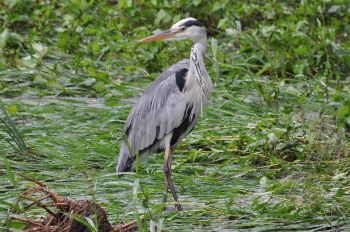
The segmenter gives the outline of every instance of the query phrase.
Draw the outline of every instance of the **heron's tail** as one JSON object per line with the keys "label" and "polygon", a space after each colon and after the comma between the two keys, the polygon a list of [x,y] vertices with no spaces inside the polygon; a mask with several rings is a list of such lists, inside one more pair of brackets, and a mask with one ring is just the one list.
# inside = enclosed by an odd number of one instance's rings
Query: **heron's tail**
{"label": "heron's tail", "polygon": [[132,166],[135,159],[135,157],[131,155],[130,154],[127,144],[123,141],[121,145],[117,164],[116,169],[117,175],[123,174],[121,173],[124,172],[132,171]]}

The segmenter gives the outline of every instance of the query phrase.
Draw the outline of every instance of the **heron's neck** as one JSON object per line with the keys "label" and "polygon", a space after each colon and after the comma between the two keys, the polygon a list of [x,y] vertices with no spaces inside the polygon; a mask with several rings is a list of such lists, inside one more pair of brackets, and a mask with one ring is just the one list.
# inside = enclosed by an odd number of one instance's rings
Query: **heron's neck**
{"label": "heron's neck", "polygon": [[210,78],[205,67],[204,60],[204,56],[207,50],[207,38],[206,36],[200,39],[202,40],[195,42],[194,42],[191,50],[190,61],[190,70],[195,78],[196,78],[196,81],[200,86],[206,96],[209,96],[211,92],[212,88],[212,83]]}
{"label": "heron's neck", "polygon": [[208,41],[207,42],[207,37],[206,35],[201,37],[199,37],[201,38],[197,41],[193,43],[192,49],[194,49],[198,52],[199,52],[204,56],[207,51]]}

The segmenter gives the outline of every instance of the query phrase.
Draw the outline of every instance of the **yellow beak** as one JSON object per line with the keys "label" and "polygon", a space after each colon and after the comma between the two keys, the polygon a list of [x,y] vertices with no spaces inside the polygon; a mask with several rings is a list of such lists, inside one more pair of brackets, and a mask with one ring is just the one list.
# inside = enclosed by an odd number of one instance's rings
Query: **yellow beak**
{"label": "yellow beak", "polygon": [[138,41],[139,42],[143,43],[157,41],[165,40],[166,39],[171,38],[179,31],[171,30],[168,30],[161,32],[157,34],[149,36],[145,38]]}

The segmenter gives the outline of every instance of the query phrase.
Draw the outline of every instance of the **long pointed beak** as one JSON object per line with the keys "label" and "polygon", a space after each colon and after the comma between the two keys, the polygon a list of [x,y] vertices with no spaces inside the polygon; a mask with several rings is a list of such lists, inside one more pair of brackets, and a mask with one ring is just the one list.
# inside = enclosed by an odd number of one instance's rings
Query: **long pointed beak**
{"label": "long pointed beak", "polygon": [[138,41],[139,42],[143,43],[148,42],[159,41],[171,38],[179,31],[171,30],[167,30],[162,32],[161,32],[157,34],[149,36],[145,38]]}

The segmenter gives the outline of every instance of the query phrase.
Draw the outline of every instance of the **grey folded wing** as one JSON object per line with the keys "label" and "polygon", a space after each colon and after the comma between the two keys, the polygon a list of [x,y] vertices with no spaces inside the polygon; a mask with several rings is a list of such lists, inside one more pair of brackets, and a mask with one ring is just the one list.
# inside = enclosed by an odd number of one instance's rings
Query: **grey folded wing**
{"label": "grey folded wing", "polygon": [[147,150],[158,143],[164,136],[170,133],[176,128],[180,126],[185,119],[187,115],[191,114],[192,107],[190,105],[189,101],[180,89],[175,77],[176,73],[189,68],[189,60],[182,60],[169,68],[162,73],[144,93],[134,106],[127,119],[124,129],[125,134],[128,140],[128,145],[123,140],[118,159],[117,172],[128,170],[135,157],[136,152]]}

